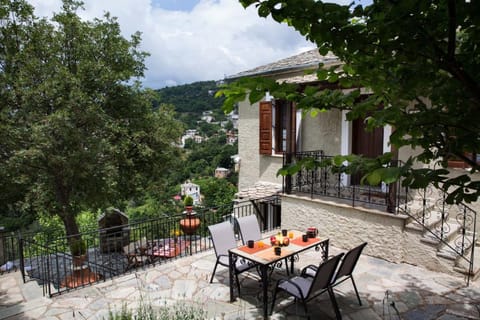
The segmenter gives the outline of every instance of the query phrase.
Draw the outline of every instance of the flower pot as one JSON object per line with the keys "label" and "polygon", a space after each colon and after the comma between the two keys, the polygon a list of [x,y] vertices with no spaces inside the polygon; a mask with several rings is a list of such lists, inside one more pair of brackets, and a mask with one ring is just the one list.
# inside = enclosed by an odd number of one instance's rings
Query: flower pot
{"label": "flower pot", "polygon": [[180,220],[180,227],[182,230],[184,234],[190,235],[194,234],[200,225],[201,222],[200,219],[193,216],[188,216],[185,218]]}
{"label": "flower pot", "polygon": [[83,255],[72,256],[72,263],[74,267],[81,267],[87,259],[87,254],[81,254]]}

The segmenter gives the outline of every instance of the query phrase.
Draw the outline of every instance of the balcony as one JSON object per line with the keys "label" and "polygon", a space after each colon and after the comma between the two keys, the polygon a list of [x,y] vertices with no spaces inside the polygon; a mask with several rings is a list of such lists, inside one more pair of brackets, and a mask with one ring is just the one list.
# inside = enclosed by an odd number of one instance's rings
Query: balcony
{"label": "balcony", "polygon": [[[290,194],[306,195],[311,198],[331,200],[340,203],[349,205],[353,207],[364,207],[370,209],[376,209],[385,212],[394,213],[398,213],[399,207],[406,204],[408,200],[408,189],[404,187],[398,182],[388,185],[373,186],[360,184],[357,177],[352,176],[337,172],[333,166],[321,166],[317,168],[309,169],[304,168],[295,174],[284,178],[283,181],[283,188],[285,193]],[[289,156],[284,156],[284,166],[288,163],[287,159],[292,159],[289,163],[294,163],[303,159],[308,158],[314,159],[317,164],[334,157],[325,155],[323,151],[309,151],[307,152],[298,152]],[[398,162],[392,162],[391,165],[395,166]]]}

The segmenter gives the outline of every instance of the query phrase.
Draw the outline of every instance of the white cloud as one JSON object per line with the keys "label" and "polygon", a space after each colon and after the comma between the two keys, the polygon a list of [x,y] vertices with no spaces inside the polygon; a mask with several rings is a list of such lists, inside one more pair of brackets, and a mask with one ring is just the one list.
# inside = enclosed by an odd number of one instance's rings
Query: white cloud
{"label": "white cloud", "polygon": [[[290,56],[313,46],[291,28],[277,23],[270,19],[260,18],[254,8],[244,9],[237,0],[202,0],[190,11],[168,11],[152,5],[151,0],[84,0],[85,11],[78,13],[87,19],[102,16],[107,11],[118,18],[124,36],[128,37],[136,31],[142,32],[142,49],[152,54],[146,61],[147,69],[143,83],[149,87],[158,88],[168,85],[180,84],[206,80],[220,80],[226,75],[230,75]],[[50,15],[52,11],[60,11],[61,0],[31,0],[32,5],[36,8],[36,14],[40,16]]]}

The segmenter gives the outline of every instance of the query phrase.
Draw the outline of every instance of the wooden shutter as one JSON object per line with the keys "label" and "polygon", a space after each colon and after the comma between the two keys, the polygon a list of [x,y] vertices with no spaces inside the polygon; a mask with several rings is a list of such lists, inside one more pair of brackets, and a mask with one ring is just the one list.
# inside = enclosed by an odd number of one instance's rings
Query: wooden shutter
{"label": "wooden shutter", "polygon": [[259,113],[259,153],[262,155],[271,155],[272,151],[272,106],[271,102],[267,102],[263,101],[265,102],[260,102]]}

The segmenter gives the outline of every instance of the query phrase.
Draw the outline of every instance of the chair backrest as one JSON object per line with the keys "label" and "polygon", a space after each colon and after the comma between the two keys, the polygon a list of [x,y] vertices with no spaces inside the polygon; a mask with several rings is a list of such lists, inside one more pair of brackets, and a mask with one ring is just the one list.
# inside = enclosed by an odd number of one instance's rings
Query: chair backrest
{"label": "chair backrest", "polygon": [[237,218],[236,217],[235,221],[240,230],[242,241],[245,245],[248,240],[252,240],[256,241],[262,238],[260,227],[256,216],[254,214],[243,217]]}
{"label": "chair backrest", "polygon": [[367,244],[367,242],[365,242],[358,246],[353,248],[346,253],[343,259],[335,276],[335,279],[333,279],[333,282],[337,281],[338,279],[344,276],[351,276],[354,270],[360,256],[364,248]]}
{"label": "chair backrest", "polygon": [[313,294],[319,291],[326,289],[330,285],[333,278],[338,265],[344,253],[340,253],[340,254],[331,258],[325,262],[321,263],[318,267],[311,286],[309,291],[306,297],[307,299]]}
{"label": "chair backrest", "polygon": [[233,229],[231,223],[227,221],[212,225],[208,226],[212,239],[216,256],[224,255],[228,255],[228,250],[238,246],[237,245]]}

